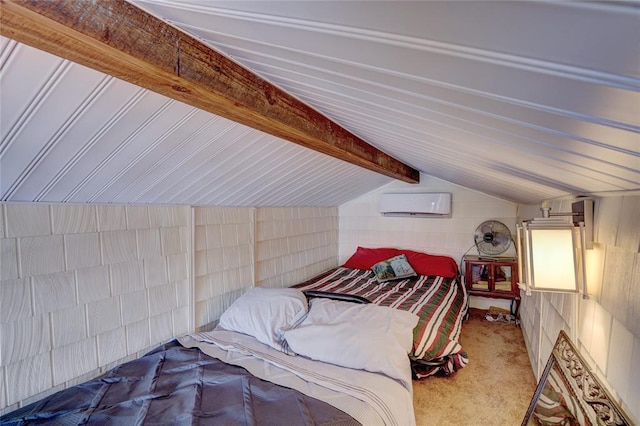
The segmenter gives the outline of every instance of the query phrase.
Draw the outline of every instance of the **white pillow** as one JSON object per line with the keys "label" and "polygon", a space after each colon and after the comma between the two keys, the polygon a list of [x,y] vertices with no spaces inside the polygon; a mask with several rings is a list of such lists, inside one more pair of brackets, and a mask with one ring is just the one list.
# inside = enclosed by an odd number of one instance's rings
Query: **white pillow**
{"label": "white pillow", "polygon": [[292,354],[288,349],[283,337],[284,332],[292,327],[304,317],[308,310],[307,299],[301,290],[290,288],[267,288],[253,287],[239,298],[221,315],[219,322],[219,326],[225,329],[253,336],[260,342],[286,353]]}
{"label": "white pillow", "polygon": [[327,299],[312,299],[307,317],[298,327],[285,331],[284,336],[291,350],[308,358],[355,369],[360,369],[383,374],[398,380],[409,389],[411,386],[411,374],[408,353],[412,350],[413,340],[413,329],[418,323],[418,316],[409,312],[371,304],[358,304]]}

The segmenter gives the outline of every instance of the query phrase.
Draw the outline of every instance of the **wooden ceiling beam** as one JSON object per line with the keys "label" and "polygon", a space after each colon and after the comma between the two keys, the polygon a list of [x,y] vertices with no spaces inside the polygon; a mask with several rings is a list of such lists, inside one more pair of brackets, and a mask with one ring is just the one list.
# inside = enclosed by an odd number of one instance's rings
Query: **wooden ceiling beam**
{"label": "wooden ceiling beam", "polygon": [[359,166],[410,183],[419,182],[419,172],[367,143],[307,105],[189,35],[124,0],[61,0],[57,1],[27,0],[12,1],[0,0],[0,33],[4,36],[121,79],[201,109]]}

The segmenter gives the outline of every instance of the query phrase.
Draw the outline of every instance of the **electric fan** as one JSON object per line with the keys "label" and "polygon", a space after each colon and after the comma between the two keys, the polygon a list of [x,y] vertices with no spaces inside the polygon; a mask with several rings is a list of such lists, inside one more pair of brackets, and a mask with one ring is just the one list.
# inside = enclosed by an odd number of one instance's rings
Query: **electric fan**
{"label": "electric fan", "polygon": [[489,220],[480,224],[474,232],[474,241],[480,256],[484,255],[489,256],[496,256],[506,251],[509,247],[511,243],[511,234],[506,225],[501,222],[494,220]]}

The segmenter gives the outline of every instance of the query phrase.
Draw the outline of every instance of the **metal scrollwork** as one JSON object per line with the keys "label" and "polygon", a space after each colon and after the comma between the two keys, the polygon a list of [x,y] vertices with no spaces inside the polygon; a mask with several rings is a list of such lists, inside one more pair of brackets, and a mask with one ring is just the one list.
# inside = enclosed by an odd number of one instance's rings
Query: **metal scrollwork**
{"label": "metal scrollwork", "polygon": [[560,395],[557,406],[553,410],[554,418],[558,421],[558,412],[567,417],[556,424],[590,424],[606,426],[623,426],[632,424],[619,406],[597,379],[564,332],[560,331],[547,365],[541,378],[522,425],[530,425],[534,420],[542,424],[550,424],[548,400],[545,407],[537,405],[541,394],[552,395]]}

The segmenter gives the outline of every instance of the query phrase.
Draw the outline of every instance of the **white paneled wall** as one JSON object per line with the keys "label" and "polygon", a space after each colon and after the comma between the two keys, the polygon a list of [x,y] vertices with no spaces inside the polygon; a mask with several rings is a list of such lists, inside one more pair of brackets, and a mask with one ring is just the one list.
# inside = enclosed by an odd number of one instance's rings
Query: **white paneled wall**
{"label": "white paneled wall", "polygon": [[142,352],[171,338],[189,331],[192,324],[190,309],[190,276],[191,216],[190,207],[153,206],[12,204],[2,204],[0,211],[0,241],[2,256],[0,267],[0,407],[5,411],[59,389],[97,375],[119,362],[139,356]]}
{"label": "white paneled wall", "polygon": [[301,207],[297,208],[257,208],[256,229],[256,281],[258,286],[271,287],[285,287],[308,279],[337,265],[338,219],[338,208]]}
{"label": "white paneled wall", "polygon": [[[486,220],[498,220],[507,225],[515,237],[516,204],[473,191],[426,175],[421,175],[420,184],[414,185],[395,182],[339,207],[340,223],[339,259],[341,264],[356,250],[357,246],[372,247],[396,247],[416,250],[433,254],[449,255],[460,262],[464,253],[477,254],[473,237],[476,227]],[[380,214],[378,208],[379,194],[395,192],[452,192],[452,218],[417,218],[385,217]],[[470,301],[472,307],[487,308],[491,305],[509,308],[509,301],[472,297]]]}
{"label": "white paneled wall", "polygon": [[[338,218],[336,208],[255,208],[91,205],[3,204],[0,213],[1,280],[0,291],[0,412],[9,411],[62,388],[81,382],[102,373],[116,364],[136,357],[160,343],[192,330],[209,328],[227,307],[248,288],[257,285],[280,287],[296,283],[337,265]],[[193,267],[194,289],[191,293],[191,271]]]}
{"label": "white paneled wall", "polygon": [[226,308],[245,291],[254,285],[254,222],[255,208],[194,207],[195,227],[194,235],[195,243],[194,273],[195,279],[195,326],[198,330],[210,328]]}
{"label": "white paneled wall", "polygon": [[297,208],[293,207],[263,208],[194,207],[195,225],[194,235],[195,243],[194,271],[195,281],[195,327],[199,330],[211,328],[226,308],[251,286],[284,287],[302,281],[336,265],[337,255],[337,208]]}
{"label": "white paneled wall", "polygon": [[[586,300],[576,296],[545,293],[534,293],[531,297],[523,296],[521,308],[522,328],[535,375],[540,376],[560,329],[565,330],[572,338],[591,367],[636,423],[640,422],[640,339],[640,196],[622,197],[606,197],[595,200],[594,249],[587,251],[587,277],[590,299]],[[571,199],[546,203],[555,211],[571,211]],[[521,209],[522,218],[539,216],[537,207]],[[576,308],[579,315],[574,316]]]}

